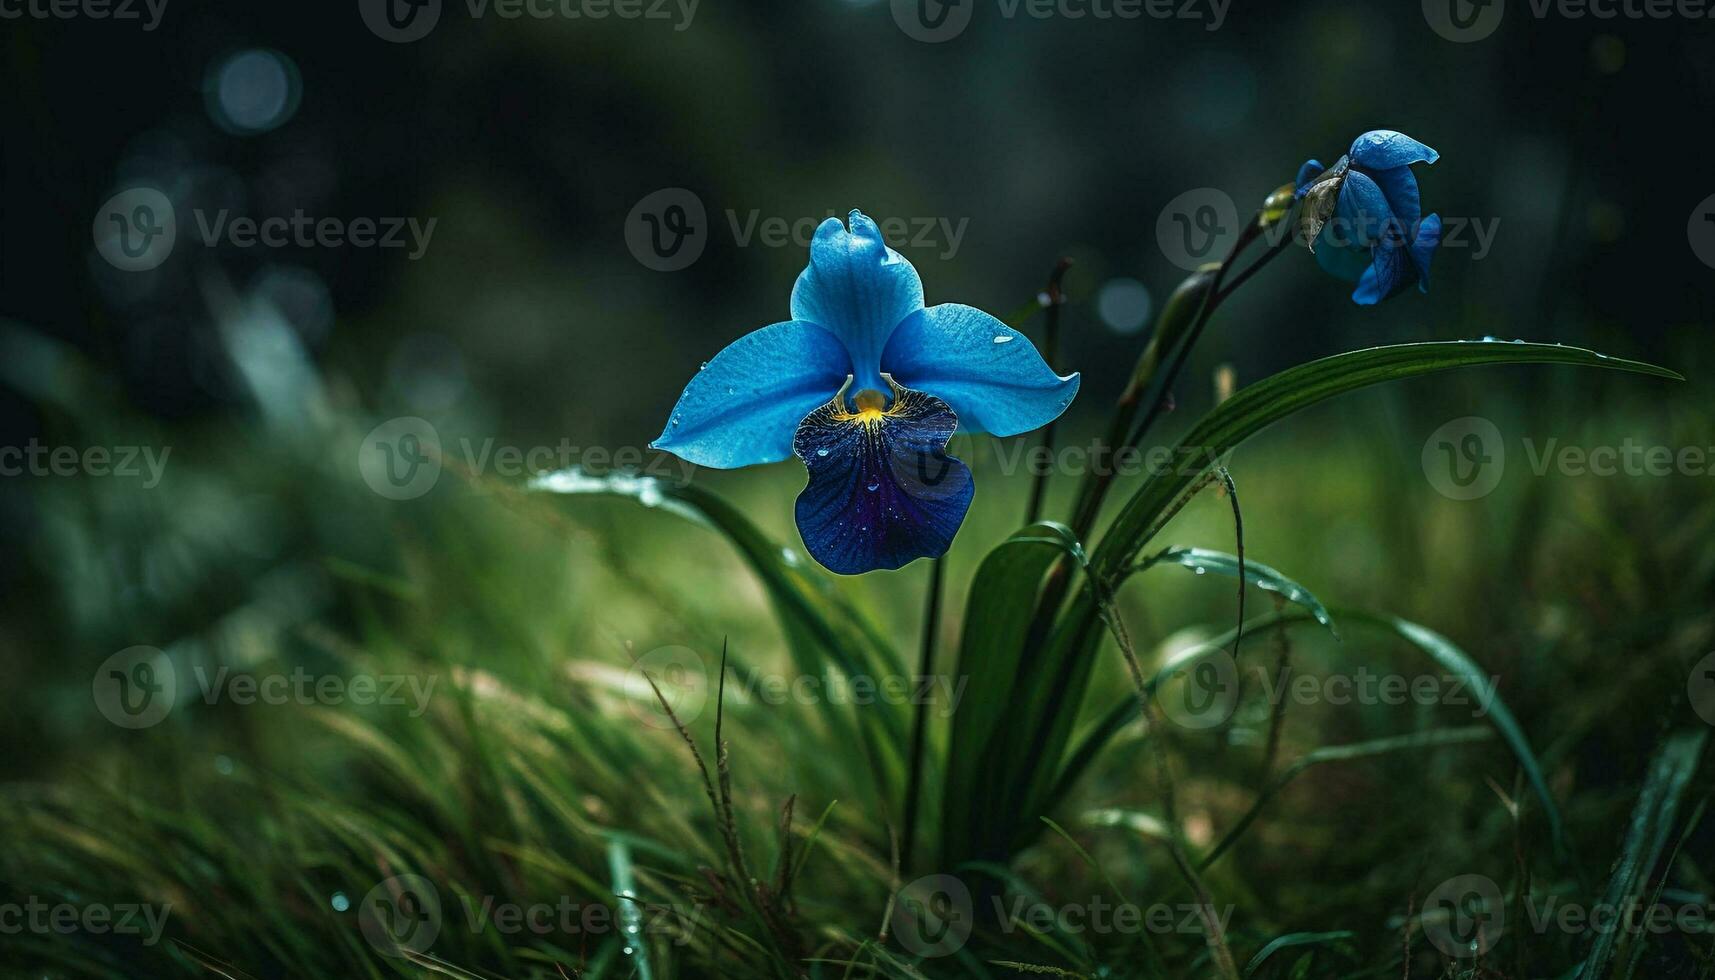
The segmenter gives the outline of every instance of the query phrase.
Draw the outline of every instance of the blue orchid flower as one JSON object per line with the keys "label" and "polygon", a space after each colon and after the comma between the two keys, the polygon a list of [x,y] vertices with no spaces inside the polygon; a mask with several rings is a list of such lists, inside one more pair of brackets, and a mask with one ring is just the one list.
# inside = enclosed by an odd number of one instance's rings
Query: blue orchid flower
{"label": "blue orchid flower", "polygon": [[834,217],[819,225],[790,299],[791,319],[741,336],[704,365],[682,393],[661,436],[650,445],[699,465],[725,469],[772,462],[795,455],[807,465],[809,481],[796,500],[795,519],[808,552],[827,569],[844,574],[898,568],[917,558],[944,555],[969,508],[974,490],[969,469],[945,451],[955,430],[1009,436],[1036,429],[1059,416],[1077,395],[1079,375],[1056,376],[1027,338],[979,309],[954,303],[925,307],[922,283],[913,265],[887,245],[873,220],[854,209],[847,227]]}
{"label": "blue orchid flower", "polygon": [[1304,202],[1300,217],[1300,233],[1326,272],[1358,284],[1351,298],[1360,305],[1373,305],[1408,288],[1414,282],[1427,293],[1430,261],[1442,235],[1439,215],[1422,216],[1418,183],[1410,166],[1417,163],[1435,163],[1439,153],[1405,134],[1379,129],[1361,135],[1331,168],[1312,158],[1301,167],[1296,180],[1297,197]]}

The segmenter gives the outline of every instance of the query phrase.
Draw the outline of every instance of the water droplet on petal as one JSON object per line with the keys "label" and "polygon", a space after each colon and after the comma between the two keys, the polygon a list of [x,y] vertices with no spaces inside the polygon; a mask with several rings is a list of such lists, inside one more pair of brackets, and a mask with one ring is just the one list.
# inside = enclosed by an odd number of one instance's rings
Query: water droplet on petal
{"label": "water droplet on petal", "polygon": [[818,448],[815,454],[819,457],[825,457],[830,454],[830,450],[826,448]]}
{"label": "water droplet on petal", "polygon": [[879,483],[875,482],[872,482],[867,485],[866,489],[872,492],[877,491],[879,487]]}
{"label": "water droplet on petal", "polygon": [[1012,335],[998,335],[993,338],[993,343],[998,344],[1002,344],[1010,342],[1014,339]]}
{"label": "water droplet on petal", "polygon": [[709,365],[709,361],[702,361],[699,367],[699,371],[707,369]]}

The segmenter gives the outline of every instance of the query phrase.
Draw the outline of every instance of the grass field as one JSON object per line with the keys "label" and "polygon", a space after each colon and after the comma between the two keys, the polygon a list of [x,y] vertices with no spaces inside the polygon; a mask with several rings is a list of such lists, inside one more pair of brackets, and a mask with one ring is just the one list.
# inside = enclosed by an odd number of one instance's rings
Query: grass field
{"label": "grass field", "polygon": [[[8,975],[62,977],[664,977],[1219,976],[1294,977],[1703,977],[1715,975],[1707,753],[1710,703],[1694,666],[1715,646],[1715,500],[1705,476],[1535,472],[1545,444],[1699,446],[1711,416],[1692,383],[1558,366],[1491,367],[1339,396],[1251,439],[1228,462],[1243,519],[1249,634],[1217,687],[1206,685],[1236,622],[1235,578],[1168,558],[1130,578],[1111,603],[1145,674],[1161,673],[1150,720],[1139,719],[1127,664],[1112,640],[1099,644],[1070,745],[1112,723],[1086,760],[1024,813],[998,789],[1031,763],[1025,705],[985,698],[997,679],[962,640],[1005,611],[972,587],[985,553],[1021,527],[1030,479],[1007,462],[1016,445],[983,437],[954,444],[978,475],[978,501],[944,567],[947,591],[929,671],[917,664],[928,565],[837,581],[801,556],[789,513],[802,477],[787,464],[681,482],[562,476],[559,486],[620,492],[556,495],[458,459],[459,422],[439,427],[446,464],[433,491],[408,501],[372,493],[354,463],[370,423],[343,380],[282,357],[263,318],[237,322],[269,356],[234,354],[258,395],[256,418],[190,428],[145,421],[108,399],[97,372],[16,326],[6,333],[9,383],[36,388],[64,442],[172,446],[170,491],[139,492],[117,480],[67,479],[35,497],[37,587],[7,595],[10,685],[27,699],[5,724],[8,742],[34,749],[0,794]],[[1481,500],[1449,500],[1426,479],[1423,440],[1444,420],[1477,412],[1506,434],[1506,473]],[[1217,484],[1195,496],[1151,546],[1235,550],[1231,494]],[[130,681],[177,684],[170,710],[114,722],[113,663]],[[902,842],[910,729],[921,706],[927,747],[914,840]],[[1599,928],[1604,909],[1638,905],[1672,917],[1667,928]],[[987,745],[955,733],[956,719],[986,705],[999,727]],[[1056,473],[1046,515],[1069,509],[1077,473]],[[1062,425],[1059,446],[1089,445],[1095,424]],[[1142,477],[1120,477],[1113,502],[1140,491]]]}

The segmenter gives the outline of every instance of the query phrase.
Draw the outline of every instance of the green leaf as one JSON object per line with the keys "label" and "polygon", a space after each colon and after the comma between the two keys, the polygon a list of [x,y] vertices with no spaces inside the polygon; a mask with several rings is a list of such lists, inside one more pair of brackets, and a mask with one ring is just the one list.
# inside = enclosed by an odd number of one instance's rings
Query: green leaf
{"label": "green leaf", "polygon": [[[1237,392],[1204,417],[1181,441],[1174,458],[1194,446],[1202,459],[1216,460],[1259,431],[1305,408],[1341,394],[1382,383],[1478,365],[1540,363],[1598,367],[1684,381],[1680,375],[1665,368],[1560,345],[1485,340],[1423,343],[1379,347],[1344,353],[1290,368]],[[1097,577],[1109,578],[1133,560],[1155,531],[1156,518],[1181,493],[1195,484],[1203,472],[1176,466],[1149,478],[1127,502],[1091,559]]]}
{"label": "green leaf", "polygon": [[1479,704],[1488,704],[1487,719],[1512,750],[1530,785],[1543,806],[1557,855],[1564,855],[1564,840],[1560,814],[1535,754],[1518,723],[1488,677],[1471,657],[1446,637],[1417,624],[1393,617],[1341,610],[1342,618],[1369,624],[1390,630],[1432,658],[1443,668],[1464,680],[1476,695]]}
{"label": "green leaf", "polygon": [[639,980],[653,980],[653,973],[649,955],[648,940],[642,927],[644,904],[642,899],[637,896],[635,878],[629,846],[621,837],[609,842],[608,853],[613,892],[625,940],[622,951],[632,963],[632,970]]}
{"label": "green leaf", "polygon": [[[1661,855],[1674,824],[1679,801],[1700,763],[1709,733],[1705,728],[1670,735],[1653,756],[1641,793],[1633,810],[1627,833],[1599,908],[1628,908],[1640,895]],[[1579,980],[1599,980],[1606,975],[1615,950],[1615,938],[1623,929],[1594,930]]]}
{"label": "green leaf", "polygon": [[[696,486],[674,484],[647,476],[620,474],[596,477],[574,468],[538,476],[526,486],[533,491],[575,495],[610,495],[635,499],[646,507],[659,508],[716,531],[732,544],[757,576],[772,601],[798,670],[808,676],[825,676],[829,669],[849,677],[881,678],[902,672],[896,652],[881,634],[793,549],[784,548],[766,536],[737,508],[719,496]],[[831,726],[860,738],[884,800],[895,799],[902,776],[906,741],[904,717],[896,706],[883,703],[868,705],[853,718],[831,699],[817,699]]]}
{"label": "green leaf", "polygon": [[1297,932],[1280,936],[1265,945],[1247,965],[1242,975],[1248,979],[1258,970],[1269,957],[1283,949],[1311,945],[1322,945],[1331,944],[1356,937],[1356,933],[1344,930],[1318,933],[1308,932]]}
{"label": "green leaf", "polygon": [[1030,624],[1045,574],[1065,555],[1081,561],[1084,552],[1068,527],[1052,522],[1042,522],[1026,527],[989,552],[980,565],[970,587],[955,675],[968,684],[951,721],[943,799],[943,852],[950,865],[982,854],[990,839],[999,773],[1005,771],[1004,747],[1016,697],[1029,695],[1015,691]]}
{"label": "green leaf", "polygon": [[[1394,345],[1344,353],[1290,368],[1237,392],[1201,419],[1181,441],[1172,458],[1209,460],[1203,468],[1175,467],[1151,475],[1126,502],[1089,558],[1089,584],[1070,602],[1044,648],[1029,662],[1033,675],[1053,690],[1050,696],[1018,704],[1014,723],[1029,739],[1028,763],[1013,777],[1024,785],[1007,794],[1017,805],[998,819],[1014,821],[1027,834],[1037,826],[1035,820],[1056,802],[1057,776],[1103,635],[1097,591],[1108,589],[1166,523],[1183,497],[1194,490],[1217,461],[1255,433],[1301,410],[1344,393],[1387,382],[1477,365],[1542,363],[1597,367],[1680,380],[1682,376],[1661,367],[1558,345],[1483,340]],[[1559,814],[1550,811],[1557,828]]]}
{"label": "green leaf", "polygon": [[[1304,608],[1322,625],[1338,636],[1332,618],[1320,600],[1305,588],[1269,566],[1247,558],[1243,562],[1244,579],[1250,584]],[[1140,570],[1159,564],[1176,564],[1200,574],[1211,572],[1230,577],[1239,576],[1240,562],[1236,555],[1199,548],[1169,548],[1143,561],[1135,569]]]}

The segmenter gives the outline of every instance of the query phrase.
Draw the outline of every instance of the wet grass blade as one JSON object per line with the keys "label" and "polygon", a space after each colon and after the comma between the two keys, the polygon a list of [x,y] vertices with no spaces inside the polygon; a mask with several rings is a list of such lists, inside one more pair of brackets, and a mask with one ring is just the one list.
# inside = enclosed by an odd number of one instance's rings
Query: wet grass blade
{"label": "wet grass blade", "polygon": [[[1615,909],[1626,908],[1641,895],[1651,873],[1660,858],[1674,825],[1680,799],[1701,761],[1709,734],[1706,729],[1671,734],[1654,754],[1613,871],[1600,906]],[[1606,976],[1616,950],[1616,940],[1619,929],[1595,929],[1578,980],[1597,980]]]}
{"label": "wet grass blade", "polygon": [[[573,495],[608,495],[632,498],[647,507],[660,508],[715,530],[734,546],[757,576],[774,605],[798,669],[807,676],[823,677],[830,669],[848,677],[880,678],[904,672],[890,643],[822,577],[809,568],[805,559],[768,538],[737,508],[718,495],[694,486],[671,484],[651,477],[623,474],[595,477],[574,468],[540,476],[529,482],[530,490]],[[854,732],[860,738],[883,800],[893,800],[903,779],[906,738],[905,716],[897,706],[879,702],[852,716],[831,699],[817,700],[826,718],[835,731]]]}
{"label": "wet grass blade", "polygon": [[1230,577],[1242,576],[1247,583],[1306,609],[1316,621],[1338,636],[1333,619],[1321,601],[1311,592],[1273,568],[1249,558],[1241,559],[1232,554],[1205,549],[1176,547],[1167,549],[1139,563],[1134,569],[1139,571],[1160,564],[1178,565],[1199,574],[1214,573]]}
{"label": "wet grass blade", "polygon": [[[1485,340],[1403,344],[1348,352],[1290,368],[1235,393],[1198,422],[1180,442],[1175,458],[1189,446],[1211,465],[1223,455],[1263,429],[1316,403],[1373,385],[1467,367],[1494,364],[1560,364],[1602,368],[1683,381],[1681,375],[1661,367],[1560,345]],[[1204,473],[1180,466],[1153,476],[1128,500],[1092,557],[1093,572],[1105,580],[1132,562],[1153,533],[1156,518],[1184,490],[1197,482]]]}
{"label": "wet grass blade", "polygon": [[1349,931],[1333,931],[1329,932],[1298,932],[1280,936],[1265,945],[1247,965],[1241,975],[1248,980],[1274,954],[1284,949],[1307,946],[1330,945],[1355,937],[1356,933]]}

